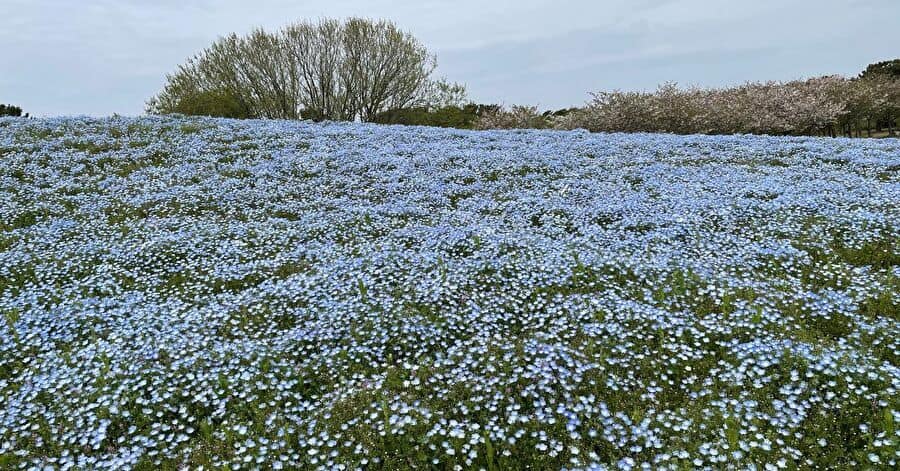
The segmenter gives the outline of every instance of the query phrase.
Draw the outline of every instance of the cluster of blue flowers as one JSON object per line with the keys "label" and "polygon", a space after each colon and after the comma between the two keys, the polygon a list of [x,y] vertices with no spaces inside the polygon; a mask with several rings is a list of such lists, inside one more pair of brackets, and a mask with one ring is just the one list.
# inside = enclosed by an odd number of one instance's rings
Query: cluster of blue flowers
{"label": "cluster of blue flowers", "polygon": [[0,121],[0,469],[222,468],[239,469],[684,469],[897,468],[900,447],[900,140],[594,134],[577,131],[471,131],[342,123],[115,117]]}

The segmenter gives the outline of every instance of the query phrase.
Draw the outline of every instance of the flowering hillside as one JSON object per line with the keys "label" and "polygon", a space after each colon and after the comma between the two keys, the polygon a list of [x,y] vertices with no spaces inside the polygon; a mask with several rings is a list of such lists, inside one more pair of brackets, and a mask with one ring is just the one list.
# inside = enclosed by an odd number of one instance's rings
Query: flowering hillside
{"label": "flowering hillside", "polygon": [[183,466],[238,469],[512,469],[747,468],[897,468],[900,421],[900,140],[594,134],[550,131],[478,132],[353,124],[161,118],[67,119],[0,121],[0,468],[178,469]]}

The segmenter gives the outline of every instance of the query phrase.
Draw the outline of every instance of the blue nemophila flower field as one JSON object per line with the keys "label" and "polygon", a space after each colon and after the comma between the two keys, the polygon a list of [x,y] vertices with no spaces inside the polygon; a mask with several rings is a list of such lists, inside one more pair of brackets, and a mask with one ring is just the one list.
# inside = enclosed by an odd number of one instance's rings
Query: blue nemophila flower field
{"label": "blue nemophila flower field", "polygon": [[900,140],[614,135],[544,131],[479,132],[350,124],[155,118],[0,120],[0,468],[103,469],[119,468],[342,469],[706,469],[896,468],[900,450]]}

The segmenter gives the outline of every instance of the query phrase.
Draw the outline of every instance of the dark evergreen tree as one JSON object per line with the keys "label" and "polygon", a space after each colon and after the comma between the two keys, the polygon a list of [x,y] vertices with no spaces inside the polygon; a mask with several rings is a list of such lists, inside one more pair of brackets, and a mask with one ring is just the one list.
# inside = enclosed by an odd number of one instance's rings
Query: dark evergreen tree
{"label": "dark evergreen tree", "polygon": [[860,74],[860,78],[867,78],[875,76],[888,76],[893,78],[900,79],[900,59],[895,59],[893,60],[883,61],[871,64]]}
{"label": "dark evergreen tree", "polygon": [[[0,104],[0,117],[4,116],[21,117],[22,115],[22,108],[17,106],[12,105]],[[27,113],[25,117],[28,117]]]}

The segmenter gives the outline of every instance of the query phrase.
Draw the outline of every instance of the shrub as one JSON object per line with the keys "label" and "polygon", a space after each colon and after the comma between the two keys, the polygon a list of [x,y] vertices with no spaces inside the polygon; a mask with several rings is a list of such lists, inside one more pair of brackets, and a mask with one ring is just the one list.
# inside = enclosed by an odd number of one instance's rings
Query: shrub
{"label": "shrub", "polygon": [[549,116],[539,113],[536,107],[530,106],[513,106],[508,109],[500,107],[479,117],[474,123],[474,129],[506,129],[529,128],[542,129],[551,127],[552,121]]}
{"label": "shrub", "polygon": [[198,91],[194,93],[186,93],[181,96],[173,103],[171,112],[187,115],[199,115],[243,119],[255,117],[243,102],[223,88],[218,90]]}
{"label": "shrub", "polygon": [[492,113],[500,108],[496,105],[474,104],[467,104],[463,106],[444,106],[433,110],[426,107],[420,107],[386,111],[375,116],[373,122],[384,124],[392,124],[415,125],[469,129],[474,128],[476,121],[485,114]]}

